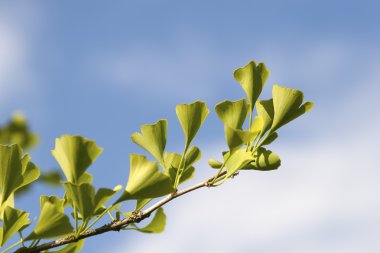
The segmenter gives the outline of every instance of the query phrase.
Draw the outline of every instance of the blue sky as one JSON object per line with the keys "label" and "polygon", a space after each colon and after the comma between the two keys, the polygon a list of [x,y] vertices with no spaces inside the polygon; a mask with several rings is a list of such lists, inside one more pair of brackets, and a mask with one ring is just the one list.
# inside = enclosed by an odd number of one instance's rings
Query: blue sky
{"label": "blue sky", "polygon": [[[232,72],[252,59],[265,62],[271,73],[262,96],[268,98],[274,83],[304,90],[305,98],[316,103],[313,112],[281,130],[278,142],[271,148],[281,155],[283,165],[278,171],[267,173],[246,173],[218,189],[199,191],[167,206],[168,222],[166,233],[158,235],[142,235],[128,232],[104,235],[86,242],[84,252],[100,252],[107,249],[111,252],[190,252],[322,252],[379,252],[380,246],[378,242],[380,201],[376,197],[380,175],[376,168],[377,142],[380,136],[377,128],[380,60],[379,3],[374,1],[145,1],[1,1],[0,9],[0,121],[5,122],[14,111],[22,111],[28,117],[33,129],[42,136],[38,147],[31,151],[33,161],[44,171],[58,165],[50,154],[55,138],[65,134],[79,134],[96,141],[105,150],[90,170],[94,174],[96,187],[125,184],[128,176],[128,157],[131,152],[143,152],[131,143],[129,136],[143,124],[152,123],[161,118],[169,119],[168,150],[180,151],[183,145],[183,135],[175,115],[175,104],[204,100],[210,108],[224,99],[239,99],[245,95],[233,79]],[[225,149],[222,126],[213,112],[195,140],[204,152],[194,183],[214,173],[207,166],[207,159]],[[36,187],[31,196],[21,198],[15,206],[32,211],[32,217],[37,216],[39,194],[62,194],[55,189]]]}

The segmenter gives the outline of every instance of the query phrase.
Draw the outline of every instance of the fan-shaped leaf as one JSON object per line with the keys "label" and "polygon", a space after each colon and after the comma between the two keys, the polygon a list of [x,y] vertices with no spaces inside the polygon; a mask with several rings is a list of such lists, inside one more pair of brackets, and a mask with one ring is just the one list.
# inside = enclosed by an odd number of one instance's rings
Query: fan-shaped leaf
{"label": "fan-shaped leaf", "polygon": [[238,150],[242,145],[254,139],[259,133],[260,132],[249,131],[245,131],[237,129],[230,128],[229,126],[225,126],[225,130],[226,140],[231,154]]}
{"label": "fan-shaped leaf", "polygon": [[21,210],[15,209],[11,207],[7,206],[4,211],[3,222],[3,231],[1,239],[1,247],[16,233],[24,228],[30,224],[30,222],[29,217],[28,219],[29,214]]}
{"label": "fan-shaped leaf", "polygon": [[162,119],[153,124],[149,124],[141,126],[141,133],[133,133],[131,137],[132,141],[151,154],[162,165],[164,164],[163,159],[163,155],[166,144],[167,132],[167,120]]}
{"label": "fan-shaped leaf", "polygon": [[301,91],[280,86],[274,85],[272,90],[274,111],[274,115],[273,122],[271,128],[271,132],[275,132],[279,128],[313,108],[313,102],[307,102],[302,105],[303,99],[303,94]]}
{"label": "fan-shaped leaf", "polygon": [[64,213],[63,200],[61,200],[55,196],[41,196],[40,201],[40,208],[41,206],[40,216],[37,222],[37,224],[33,231],[25,240],[46,239],[64,236],[70,234],[73,230],[68,217]]}
{"label": "fan-shaped leaf", "polygon": [[220,103],[215,106],[215,110],[220,119],[222,120],[223,124],[228,126],[234,129],[242,129],[242,126],[246,118],[248,110],[248,106],[246,102],[246,99],[240,99],[242,100],[232,101],[226,100]]}
{"label": "fan-shaped leaf", "polygon": [[231,154],[225,154],[225,160],[228,156],[228,158],[226,161],[226,166],[227,170],[226,179],[234,174],[239,170],[245,167],[246,165],[254,160],[254,158],[251,153],[252,152],[248,152],[244,149],[240,149],[235,152],[230,155]]}
{"label": "fan-shaped leaf", "polygon": [[38,168],[34,164],[30,162],[30,158],[28,154],[21,158],[22,151],[20,147],[16,144],[7,146],[5,145],[0,145],[0,187],[1,195],[0,199],[1,201],[0,205],[4,208],[4,204],[11,195],[18,189],[24,186],[29,184],[34,181],[39,177],[40,173]]}
{"label": "fan-shaped leaf", "polygon": [[[184,169],[181,176],[179,183],[180,184],[190,179],[194,176],[195,170],[196,169],[190,165],[194,164],[197,160],[199,160],[201,156],[200,150],[196,147],[192,147],[190,148],[189,148],[187,153],[185,156]],[[175,153],[165,152],[165,164],[164,173],[170,177],[172,181],[173,185],[175,180],[177,173],[177,171],[179,168],[181,160],[181,156],[177,153]]]}
{"label": "fan-shaped leaf", "polygon": [[63,135],[61,138],[57,138],[55,144],[55,148],[52,153],[62,169],[68,181],[75,184],[79,184],[79,178],[84,174],[87,169],[96,159],[102,151],[103,149],[97,146],[95,142],[91,140],[78,136]]}
{"label": "fan-shaped leaf", "polygon": [[261,138],[271,127],[273,121],[274,113],[273,103],[273,99],[268,99],[270,100],[258,100],[256,103],[256,108],[258,115],[259,119],[260,117],[262,121],[262,126],[260,136],[259,138]]}
{"label": "fan-shaped leaf", "polygon": [[248,170],[256,170],[265,171],[276,170],[281,165],[281,161],[279,156],[273,152],[264,148],[260,148],[253,154],[254,160],[254,161],[248,164],[241,169]]}
{"label": "fan-shaped leaf", "polygon": [[170,177],[164,174],[159,171],[157,163],[155,162],[148,161],[146,157],[142,155],[132,154],[130,156],[130,172],[128,182],[125,190],[121,197],[115,202],[117,203],[126,200],[133,199],[137,199],[154,198],[162,196],[170,193],[174,191]]}
{"label": "fan-shaped leaf", "polygon": [[250,61],[246,66],[239,68],[234,71],[234,76],[236,80],[240,83],[246,94],[252,106],[251,110],[253,110],[253,106],[254,106],[256,101],[261,93],[264,85],[269,75],[269,72],[266,67],[264,63],[259,63],[257,66],[254,61]]}
{"label": "fan-shaped leaf", "polygon": [[220,169],[222,167],[223,163],[219,161],[212,158],[210,159],[209,159],[208,163],[212,168],[216,169]]}
{"label": "fan-shaped leaf", "polygon": [[80,185],[76,185],[69,182],[65,182],[67,183],[64,183],[64,187],[66,190],[66,195],[75,208],[76,208],[81,215],[82,219],[86,221],[90,219],[93,215],[95,208],[95,191],[94,187],[90,184],[84,183]]}
{"label": "fan-shaped leaf", "polygon": [[185,137],[186,141],[185,150],[189,147],[196,134],[203,123],[209,112],[208,107],[207,109],[206,103],[199,101],[189,104],[181,104],[176,106],[176,113],[183,130]]}
{"label": "fan-shaped leaf", "polygon": [[133,226],[125,229],[126,230],[136,230],[140,232],[147,233],[160,233],[164,231],[166,223],[166,216],[163,210],[163,208],[159,208],[156,212],[153,218],[150,223],[146,226],[142,228],[138,228],[135,224],[131,225]]}

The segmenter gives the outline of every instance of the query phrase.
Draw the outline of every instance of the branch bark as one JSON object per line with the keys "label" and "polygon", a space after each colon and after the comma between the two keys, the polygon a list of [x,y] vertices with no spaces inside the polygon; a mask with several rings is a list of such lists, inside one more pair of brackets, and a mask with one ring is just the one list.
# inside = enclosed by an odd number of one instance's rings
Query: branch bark
{"label": "branch bark", "polygon": [[147,218],[155,211],[169,202],[178,197],[193,191],[210,185],[210,184],[214,179],[218,179],[226,174],[226,172],[224,172],[219,175],[213,177],[205,181],[183,190],[175,192],[156,203],[145,210],[134,214],[122,220],[112,222],[104,225],[95,229],[90,229],[82,233],[77,237],[71,236],[63,238],[42,244],[38,246],[30,248],[22,247],[15,251],[15,253],[37,253],[46,250],[69,244],[83,239],[101,234],[112,231],[119,231],[127,226],[132,223],[137,223]]}

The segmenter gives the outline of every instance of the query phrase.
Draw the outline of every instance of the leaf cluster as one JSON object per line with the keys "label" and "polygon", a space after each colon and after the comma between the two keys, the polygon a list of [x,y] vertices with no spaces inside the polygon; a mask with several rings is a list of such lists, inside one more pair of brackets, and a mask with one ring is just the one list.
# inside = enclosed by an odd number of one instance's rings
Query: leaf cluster
{"label": "leaf cluster", "polygon": [[[154,123],[141,126],[140,131],[131,134],[131,140],[154,158],[153,162],[144,154],[130,154],[129,175],[125,187],[118,185],[112,188],[102,188],[96,189],[92,182],[93,175],[88,171],[103,150],[95,141],[79,136],[64,135],[56,139],[52,153],[64,175],[63,179],[57,174],[43,175],[46,181],[60,184],[65,190],[64,196],[40,196],[40,217],[32,223],[27,212],[15,208],[14,195],[18,190],[35,182],[40,176],[40,170],[31,160],[29,154],[23,154],[22,147],[27,148],[35,143],[36,137],[27,131],[26,122],[17,117],[0,132],[0,141],[19,144],[0,145],[0,217],[2,224],[0,231],[0,246],[3,247],[15,233],[20,235],[20,240],[3,252],[22,244],[21,252],[28,252],[39,245],[44,240],[49,239],[74,237],[73,242],[56,251],[45,252],[75,253],[82,249],[84,240],[74,240],[87,232],[108,214],[112,222],[139,216],[146,205],[155,199],[166,195],[175,197],[180,185],[193,177],[196,170],[196,162],[201,159],[201,149],[192,143],[209,113],[206,103],[202,101],[196,101],[192,103],[177,105],[175,111],[184,134],[184,149],[178,152],[166,151],[168,124],[167,119],[161,119]],[[265,100],[259,98],[269,74],[265,64],[252,61],[245,66],[235,70],[234,75],[247,97],[235,101],[225,100],[215,106],[215,111],[224,126],[225,139],[228,149],[222,152],[222,161],[210,158],[209,165],[217,171],[212,181],[207,181],[207,186],[214,187],[219,186],[242,170],[250,170],[269,171],[277,169],[281,163],[279,156],[266,147],[278,138],[278,130],[285,125],[311,109],[313,105],[311,102],[303,102],[303,95],[301,91],[276,85],[272,89],[272,98]],[[149,224],[142,227],[132,222],[119,229],[131,230],[147,233],[161,233],[164,229],[167,217],[160,205]],[[134,205],[133,210],[124,210],[123,202],[133,201]],[[113,202],[109,201],[119,193]],[[27,237],[22,235],[28,230]]]}

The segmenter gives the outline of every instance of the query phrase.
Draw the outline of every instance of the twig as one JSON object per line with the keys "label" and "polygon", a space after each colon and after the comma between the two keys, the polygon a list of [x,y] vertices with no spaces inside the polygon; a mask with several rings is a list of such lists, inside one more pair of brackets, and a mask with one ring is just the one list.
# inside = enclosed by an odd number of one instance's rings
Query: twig
{"label": "twig", "polygon": [[169,195],[160,201],[143,211],[135,213],[132,215],[122,220],[116,220],[108,224],[106,224],[98,228],[88,230],[80,234],[76,238],[75,236],[71,236],[42,244],[38,246],[30,248],[21,247],[14,253],[35,253],[65,245],[71,243],[90,237],[112,231],[118,231],[132,223],[137,223],[147,218],[155,211],[167,203],[180,196],[201,188],[211,186],[210,183],[226,174],[226,172],[224,172],[220,174],[219,173],[218,177],[215,176],[205,181],[183,190],[175,192]]}

